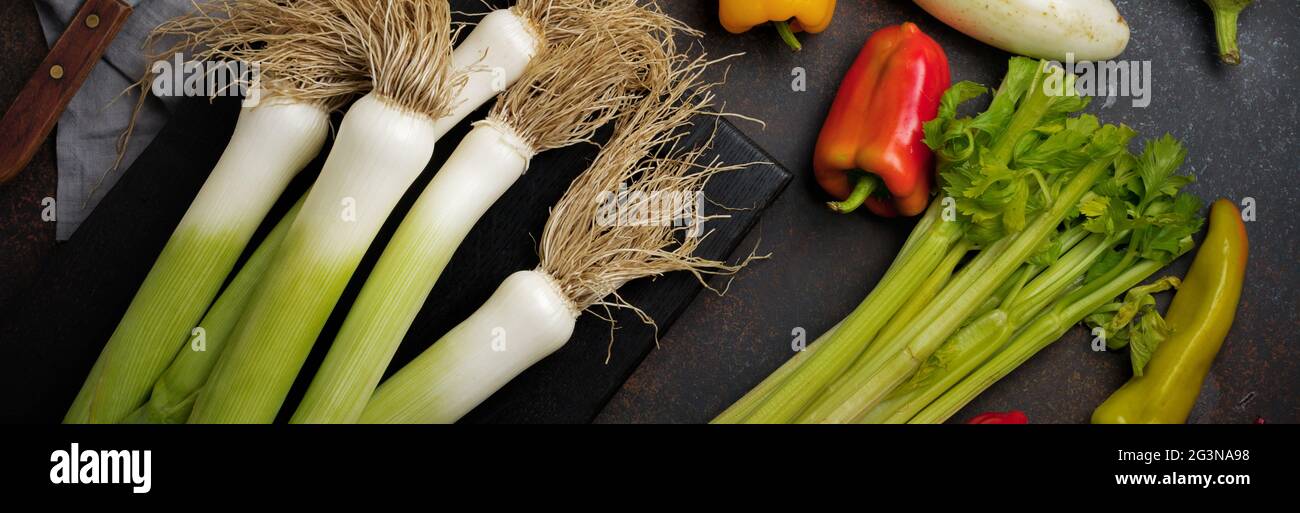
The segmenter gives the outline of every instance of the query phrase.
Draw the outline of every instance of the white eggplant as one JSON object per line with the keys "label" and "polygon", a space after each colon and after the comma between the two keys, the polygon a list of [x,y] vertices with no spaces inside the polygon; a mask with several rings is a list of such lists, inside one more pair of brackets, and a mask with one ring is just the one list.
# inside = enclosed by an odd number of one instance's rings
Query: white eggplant
{"label": "white eggplant", "polygon": [[946,24],[978,40],[1009,52],[1039,58],[1064,61],[1070,53],[1076,61],[1110,60],[1120,55],[1128,44],[1130,33],[1128,25],[1110,0],[915,0],[916,4]]}

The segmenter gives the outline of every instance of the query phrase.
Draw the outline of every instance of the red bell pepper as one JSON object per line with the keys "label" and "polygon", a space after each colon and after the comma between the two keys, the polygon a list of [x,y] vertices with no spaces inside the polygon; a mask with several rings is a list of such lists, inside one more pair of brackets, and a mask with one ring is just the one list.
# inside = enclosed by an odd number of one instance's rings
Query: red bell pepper
{"label": "red bell pepper", "polygon": [[966,422],[966,424],[1029,424],[1026,413],[1016,410],[1006,412],[992,412],[979,415]]}
{"label": "red bell pepper", "polygon": [[942,95],[950,85],[949,65],[943,49],[911,22],[880,29],[869,38],[842,82],[819,137],[814,157],[814,172],[820,186],[840,202],[830,204],[833,210],[849,213],[865,202],[872,211],[881,216],[918,215],[926,208],[934,180],[932,151],[923,143],[923,124],[936,116]]}

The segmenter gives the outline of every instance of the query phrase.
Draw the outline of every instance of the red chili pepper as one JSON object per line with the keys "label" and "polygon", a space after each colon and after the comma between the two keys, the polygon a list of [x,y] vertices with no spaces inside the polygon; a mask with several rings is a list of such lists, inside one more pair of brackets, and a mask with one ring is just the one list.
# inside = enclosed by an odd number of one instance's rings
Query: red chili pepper
{"label": "red chili pepper", "polygon": [[[917,215],[926,208],[934,180],[932,167],[933,155],[923,141],[923,123],[936,117],[941,96],[950,85],[949,65],[943,49],[911,22],[880,29],[869,38],[842,82],[819,137],[814,157],[814,172],[821,187],[840,202],[830,205],[839,212],[852,212],[865,201],[872,211],[881,216]],[[892,199],[871,197],[883,183]]]}
{"label": "red chili pepper", "polygon": [[990,412],[979,415],[969,420],[966,424],[1029,424],[1028,419],[1026,414],[1018,410],[1004,412]]}

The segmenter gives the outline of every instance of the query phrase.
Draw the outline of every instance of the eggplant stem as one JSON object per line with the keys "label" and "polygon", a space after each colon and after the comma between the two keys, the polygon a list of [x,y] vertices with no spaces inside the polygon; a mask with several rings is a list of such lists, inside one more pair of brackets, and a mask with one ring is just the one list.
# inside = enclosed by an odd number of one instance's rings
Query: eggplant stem
{"label": "eggplant stem", "polygon": [[1238,37],[1238,20],[1241,9],[1237,8],[1226,7],[1213,10],[1217,42],[1219,49],[1220,58],[1225,64],[1236,65],[1241,62],[1240,52],[1237,41]]}

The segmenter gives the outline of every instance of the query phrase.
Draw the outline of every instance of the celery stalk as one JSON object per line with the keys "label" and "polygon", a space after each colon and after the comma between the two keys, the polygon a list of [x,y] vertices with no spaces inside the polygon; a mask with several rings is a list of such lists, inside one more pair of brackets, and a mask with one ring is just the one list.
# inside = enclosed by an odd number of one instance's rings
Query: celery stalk
{"label": "celery stalk", "polygon": [[792,375],[818,350],[826,346],[822,342],[830,336],[838,326],[838,324],[824,333],[802,351],[792,357],[739,400],[735,402],[709,423],[716,424],[727,424],[740,423],[750,416],[774,390],[781,385]]}
{"label": "celery stalk", "polygon": [[[877,339],[884,340],[891,340],[915,318],[935,296],[937,296],[952,279],[957,266],[970,250],[972,246],[968,241],[962,241],[952,248],[938,267],[910,298],[906,304],[899,310],[879,334]],[[870,358],[877,353],[881,345],[873,344],[859,359]]]}
{"label": "celery stalk", "polygon": [[[871,318],[857,310],[823,344],[841,343],[842,348],[821,351],[802,360],[802,370],[779,374],[785,383],[774,388],[762,385],[767,398],[747,419],[756,422],[806,422],[905,421],[993,358],[1047,316],[1090,297],[1124,274],[1134,261],[1167,262],[1191,248],[1192,234],[1200,227],[1199,199],[1179,191],[1193,178],[1175,174],[1186,158],[1186,149],[1170,135],[1149,142],[1140,157],[1124,150],[1136,133],[1125,125],[1103,125],[1094,116],[1078,113],[1089,103],[1085,97],[1051,94],[1054,82],[1071,92],[1074,76],[1027,59],[1013,58],[1003,81],[986,110],[975,117],[959,117],[958,106],[988,91],[975,83],[957,83],[944,94],[938,117],[925,125],[926,144],[937,153],[944,205],[953,208],[959,232],[945,248],[946,256],[926,263],[930,273],[907,284],[915,297]],[[899,294],[899,274],[887,274],[873,294]],[[926,248],[900,258],[890,272],[909,268],[928,253]],[[960,265],[968,243],[977,253],[953,275],[951,266]],[[821,361],[852,358],[851,363]]]}
{"label": "celery stalk", "polygon": [[786,379],[784,385],[773,391],[745,422],[753,423],[779,423],[793,421],[811,400],[850,366],[855,358],[871,343],[875,335],[939,264],[952,246],[961,238],[962,231],[958,222],[940,222],[935,224],[913,254],[904,259],[896,260],[890,271],[881,282],[823,343],[827,346],[812,354],[794,374]]}
{"label": "celery stalk", "polygon": [[1090,313],[1157,272],[1165,263],[1149,260],[1142,260],[1079,301],[1063,297],[1050,309],[1027,326],[1001,351],[978,369],[942,395],[911,419],[909,423],[939,423],[945,421],[981,393],[1042,349],[1065,334],[1069,329]]}
{"label": "celery stalk", "polygon": [[860,423],[883,423],[898,424],[905,423],[915,412],[929,403],[937,395],[951,386],[948,382],[955,376],[959,378],[973,370],[992,352],[1000,347],[997,343],[1009,329],[1008,316],[1004,310],[996,309],[982,315],[953,335],[920,371],[860,419]]}
{"label": "celery stalk", "polygon": [[[828,338],[831,332],[839,327],[840,323],[820,336],[805,350],[790,359],[734,404],[711,422],[720,424],[744,422],[767,398],[770,393],[778,388],[806,362],[817,349],[826,346],[820,342]],[[932,203],[918,222],[900,250],[896,263],[910,257],[926,238],[934,224],[941,221],[942,207],[938,201]],[[897,272],[897,267],[892,266],[881,279],[881,283],[892,282]]]}
{"label": "celery stalk", "polygon": [[[993,311],[982,314],[973,322],[964,327],[929,358],[926,363],[909,382],[900,387],[859,420],[868,423],[904,423],[940,395],[978,367],[999,350],[1016,332],[1033,319],[1046,304],[1038,298],[1046,296],[1050,302],[1060,297],[1114,241],[1101,234],[1094,234],[1073,247],[1064,255],[1016,293],[1009,295],[1003,305]],[[1040,294],[1032,295],[1023,293],[1030,290],[1040,290]]]}
{"label": "celery stalk", "polygon": [[799,420],[810,422],[851,422],[869,410],[887,394],[904,381],[951,335],[980,303],[968,298],[982,298],[991,293],[1040,247],[1045,239],[1053,232],[1079,200],[1108,169],[1118,152],[1113,150],[1107,158],[1100,158],[1091,162],[1072,178],[1048,211],[1043,213],[1021,233],[1004,238],[982,253],[970,264],[976,269],[986,265],[987,271],[969,273],[970,283],[954,282],[894,341],[881,341],[904,348],[884,361],[867,361],[845,376]]}

